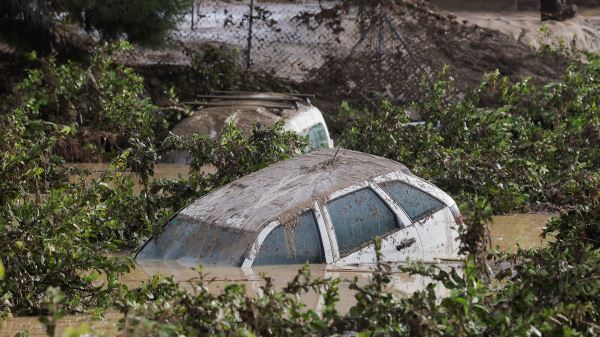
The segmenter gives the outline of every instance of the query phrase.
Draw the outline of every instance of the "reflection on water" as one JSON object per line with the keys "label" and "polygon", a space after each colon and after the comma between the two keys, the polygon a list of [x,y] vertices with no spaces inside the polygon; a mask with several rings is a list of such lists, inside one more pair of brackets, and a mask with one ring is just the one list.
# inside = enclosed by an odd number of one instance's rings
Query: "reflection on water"
{"label": "reflection on water", "polygon": [[[246,272],[240,268],[222,267],[205,267],[206,280],[212,280],[208,286],[210,292],[219,293],[226,285],[234,283],[244,284],[248,295],[255,296],[260,293],[260,287],[264,285],[263,276],[272,277],[275,288],[280,289],[292,280],[302,266],[262,266]],[[543,243],[539,236],[546,222],[553,214],[540,213],[542,214],[519,214],[494,217],[494,223],[490,228],[492,244],[504,250],[515,251],[517,242],[523,248],[540,247]],[[190,290],[192,286],[188,281],[197,277],[198,273],[190,266],[182,265],[175,261],[140,261],[137,268],[123,278],[122,282],[130,287],[135,287],[152,276],[159,274],[173,277],[183,287]],[[312,265],[309,270],[313,276],[323,278],[340,278],[339,292],[340,292],[338,308],[341,312],[345,312],[355,303],[354,293],[350,288],[351,280],[356,278],[361,286],[367,284],[372,274],[368,271],[332,269],[324,265]],[[117,326],[120,314],[112,312],[107,314],[105,319],[99,321],[91,320],[89,316],[69,316],[61,319],[57,335],[61,335],[65,327],[88,323],[91,331],[107,336],[117,335]],[[422,276],[399,273],[392,273],[389,291],[399,296],[406,296],[418,290],[422,290],[431,280]],[[31,336],[45,336],[45,330],[36,317],[17,317],[6,320],[0,328],[0,336],[14,336],[17,332],[28,330]],[[322,298],[316,293],[310,292],[302,297],[303,303],[313,310],[320,310]],[[180,171],[177,165],[165,165],[160,172],[167,177],[177,176]],[[437,287],[438,295],[443,296],[446,292],[439,283]]]}

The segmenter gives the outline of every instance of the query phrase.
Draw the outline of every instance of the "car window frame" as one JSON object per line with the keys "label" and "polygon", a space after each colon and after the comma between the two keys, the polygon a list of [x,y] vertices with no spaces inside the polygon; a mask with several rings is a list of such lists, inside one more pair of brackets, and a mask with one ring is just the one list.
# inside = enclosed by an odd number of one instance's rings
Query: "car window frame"
{"label": "car window frame", "polygon": [[[384,185],[389,183],[393,183],[395,182],[404,184],[421,192],[434,199],[440,203],[442,207],[436,209],[434,208],[428,210],[417,218],[413,220],[409,215],[409,217],[413,223],[413,224],[421,222],[425,220],[429,217],[438,212],[448,207],[446,203],[430,193],[422,189],[407,182],[397,179],[392,179],[384,182],[380,182],[379,185]],[[393,200],[404,212],[408,216],[407,211],[400,205],[394,199],[391,194],[391,192],[389,192],[384,188],[380,186],[384,192],[390,196]]]}
{"label": "car window frame", "polygon": [[[316,221],[321,243],[325,257],[325,263],[329,264],[333,262],[333,258],[329,235],[327,231],[323,216],[316,201],[315,201],[311,207],[304,208],[304,209],[296,214],[296,218],[308,211],[312,211]],[[259,233],[253,244],[247,253],[241,268],[246,270],[251,269],[263,243],[268,236],[273,230],[282,225],[281,221],[278,219],[268,223]]]}
{"label": "car window frame", "polygon": [[[373,183],[378,184],[383,184],[392,181],[399,181],[407,184],[428,194],[441,202],[446,206],[450,208],[457,203],[445,192],[438,187],[422,179],[411,174],[407,174],[399,171],[397,171],[373,178]],[[380,187],[383,193],[388,194]],[[390,198],[395,203],[391,197]]]}
{"label": "car window frame", "polygon": [[[397,229],[389,232],[380,238],[384,239],[413,224],[410,219],[406,214],[380,186],[370,180],[366,180],[358,184],[341,189],[332,193],[320,206],[331,243],[331,248],[334,262],[341,259],[337,239],[331,218],[326,206],[330,202],[362,189],[369,188],[379,197],[394,214],[398,227]],[[346,257],[351,255],[364,248],[365,247],[373,244],[373,240],[371,240],[366,243],[353,249]]]}

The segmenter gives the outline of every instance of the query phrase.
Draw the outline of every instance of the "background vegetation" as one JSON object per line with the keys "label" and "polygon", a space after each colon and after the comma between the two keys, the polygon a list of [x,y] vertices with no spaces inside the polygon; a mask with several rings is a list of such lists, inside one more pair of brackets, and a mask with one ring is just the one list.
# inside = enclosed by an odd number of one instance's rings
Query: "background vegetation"
{"label": "background vegetation", "polygon": [[[0,151],[2,159],[0,166],[0,254],[6,269],[6,277],[0,284],[0,292],[4,300],[0,305],[0,312],[19,314],[36,314],[44,312],[42,303],[47,287],[59,287],[64,292],[65,310],[70,312],[107,307],[124,288],[117,283],[118,276],[131,270],[132,262],[128,257],[108,257],[106,253],[125,247],[134,247],[151,234],[164,219],[189,202],[213,189],[242,176],[300,152],[307,146],[305,140],[296,134],[283,131],[281,123],[266,129],[257,124],[250,136],[245,136],[232,125],[227,126],[220,139],[214,140],[204,137],[195,137],[191,142],[183,142],[172,135],[163,141],[157,137],[165,122],[164,110],[152,104],[144,93],[141,78],[130,69],[114,63],[111,57],[114,45],[99,51],[87,65],[70,62],[58,64],[52,56],[42,60],[42,68],[30,70],[26,79],[18,86],[13,107],[7,115],[0,115]],[[77,140],[101,158],[111,161],[109,169],[97,179],[88,179],[88,172],[70,171],[65,164],[62,145]],[[160,153],[174,148],[191,151],[192,157],[189,178],[175,181],[153,179],[154,164]],[[95,131],[103,131],[99,141],[91,141],[85,137],[86,128],[93,127]],[[144,189],[139,193],[134,193],[132,176],[127,172],[136,172]],[[220,169],[214,173],[203,173],[203,167],[210,164]]]}
{"label": "background vegetation", "polygon": [[98,35],[103,39],[111,39],[126,38],[130,41],[148,45],[156,45],[164,42],[166,35],[182,18],[185,10],[191,7],[191,0],[135,0],[131,1],[113,0],[76,0],[43,0],[37,1],[7,0],[0,3],[0,36],[14,47],[28,51],[33,50],[46,54],[54,50],[73,55],[81,52],[92,46],[91,41],[85,41],[86,37],[78,31],[83,30]]}
{"label": "background vegetation", "polygon": [[421,125],[410,125],[404,108],[395,107],[383,102],[379,109],[371,112],[357,111],[346,105],[341,123],[348,126],[341,139],[342,146],[387,157],[406,164],[416,174],[424,177],[460,199],[483,195],[490,200],[496,212],[553,208],[573,204],[578,200],[595,195],[598,191],[591,188],[599,178],[600,156],[596,144],[600,144],[600,83],[598,79],[600,59],[597,55],[587,55],[585,63],[575,59],[565,72],[561,81],[536,87],[527,78],[514,84],[496,72],[487,74],[481,84],[461,99],[454,89],[452,79],[444,71],[433,85],[423,82],[424,98],[411,106],[425,123]]}

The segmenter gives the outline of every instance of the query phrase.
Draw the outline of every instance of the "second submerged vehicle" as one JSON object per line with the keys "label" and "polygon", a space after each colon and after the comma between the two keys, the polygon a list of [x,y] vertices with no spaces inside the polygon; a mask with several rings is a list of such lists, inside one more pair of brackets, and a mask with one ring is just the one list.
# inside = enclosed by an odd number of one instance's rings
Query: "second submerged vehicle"
{"label": "second submerged vehicle", "polygon": [[[196,134],[203,135],[213,138],[218,137],[226,123],[232,123],[245,132],[250,132],[256,122],[266,126],[270,126],[283,119],[284,124],[284,130],[295,132],[303,136],[307,136],[310,147],[314,149],[333,148],[333,142],[321,111],[310,103],[310,99],[314,95],[301,94],[264,93],[247,92],[216,92],[212,95],[198,96],[204,101],[187,103],[197,109],[191,115],[180,122],[170,131],[188,141]],[[187,161],[188,153],[174,151],[167,154],[163,160],[163,162],[185,164]]]}

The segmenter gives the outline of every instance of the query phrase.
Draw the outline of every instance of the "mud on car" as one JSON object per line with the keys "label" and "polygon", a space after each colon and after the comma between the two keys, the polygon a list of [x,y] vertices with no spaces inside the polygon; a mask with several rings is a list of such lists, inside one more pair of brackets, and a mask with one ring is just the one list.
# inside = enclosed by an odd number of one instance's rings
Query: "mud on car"
{"label": "mud on car", "polygon": [[323,263],[338,267],[375,263],[374,238],[381,237],[381,251],[385,262],[403,262],[408,259],[430,262],[457,258],[459,245],[457,227],[461,218],[455,201],[439,188],[413,175],[404,165],[388,159],[349,150],[326,149],[316,151],[281,162],[239,179],[197,200],[174,215],[165,226],[162,232],[149,240],[137,252],[136,259],[168,259],[190,264],[212,264],[249,268],[260,265]]}

